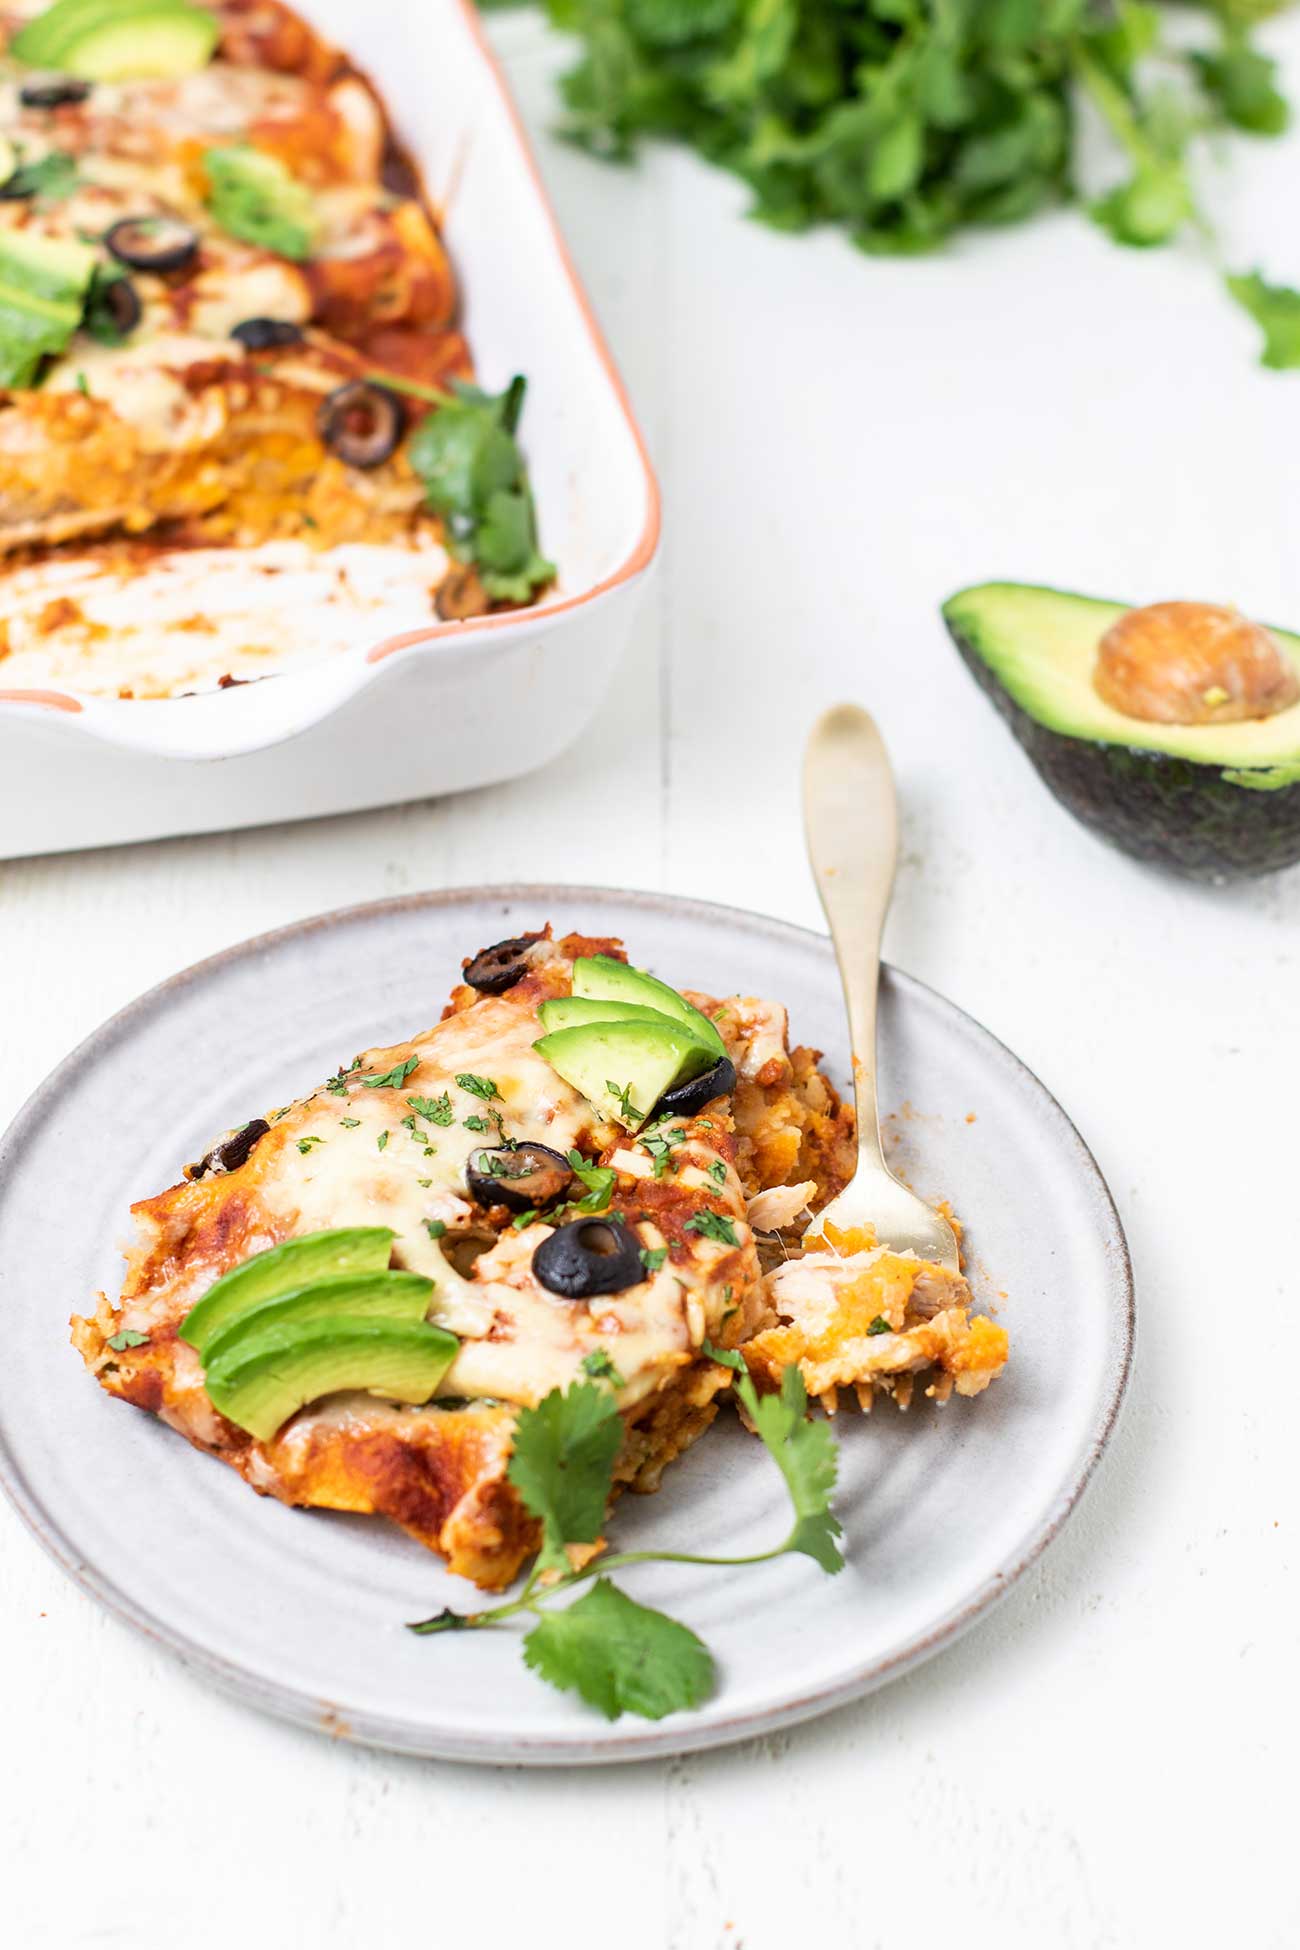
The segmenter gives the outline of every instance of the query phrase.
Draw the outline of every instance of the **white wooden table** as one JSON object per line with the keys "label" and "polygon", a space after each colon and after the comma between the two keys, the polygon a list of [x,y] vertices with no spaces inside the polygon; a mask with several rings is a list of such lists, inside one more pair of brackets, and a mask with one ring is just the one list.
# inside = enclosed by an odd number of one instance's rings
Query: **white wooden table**
{"label": "white wooden table", "polygon": [[[1300,619],[1300,381],[1255,368],[1252,333],[1193,256],[1122,254],[1069,213],[920,262],[866,261],[833,237],[787,241],[741,222],[738,187],[668,153],[634,173],[603,169],[546,138],[554,51],[528,17],[496,28],[570,238],[644,420],[666,491],[664,563],[614,693],[589,737],[544,774],[457,800],[320,823],[0,867],[0,1113],[8,1116],[66,1048],[141,989],[196,958],[288,918],[409,888],[535,877],[673,889],[817,923],[796,817],[798,744],[817,710],[847,694],[876,710],[895,751],[904,808],[904,857],[888,952],[1010,1042],[1063,1101],[1096,1151],[1128,1225],[1140,1290],[1140,1357],[1121,1431],[1082,1509],[995,1616],[926,1668],[838,1717],[728,1753],[596,1775],[457,1770],[355,1750],[270,1723],[210,1693],[83,1598],[0,1508],[1,1917],[23,1950],[261,1944],[617,1942],[622,1950],[778,1950],[807,1940],[1022,1950],[1240,1942],[1275,1950],[1300,1938],[1294,1870],[1293,1672],[1296,1643],[1295,1269],[1300,997],[1300,871],[1222,892],[1157,878],[1091,839],[1055,806],[957,662],[937,619],[938,600],[962,582],[1001,574],[1138,599],[1204,594],[1283,621]],[[1236,256],[1300,277],[1293,213],[1300,137],[1239,152],[1227,212]],[[1300,21],[1274,31],[1300,93]]]}

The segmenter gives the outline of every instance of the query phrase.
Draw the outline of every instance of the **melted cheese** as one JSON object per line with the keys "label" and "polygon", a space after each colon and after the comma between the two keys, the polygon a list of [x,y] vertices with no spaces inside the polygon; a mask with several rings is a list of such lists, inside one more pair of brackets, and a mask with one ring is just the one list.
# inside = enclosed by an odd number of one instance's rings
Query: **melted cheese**
{"label": "melted cheese", "polygon": [[[709,1174],[715,1126],[690,1125],[660,1195],[681,1200],[691,1214],[707,1199],[727,1206],[737,1244],[679,1230],[676,1249],[626,1289],[573,1300],[546,1290],[533,1274],[534,1254],[553,1228],[544,1221],[502,1231],[465,1276],[455,1270],[429,1227],[456,1230],[483,1220],[467,1194],[466,1165],[472,1149],[502,1142],[491,1113],[498,1114],[509,1138],[592,1155],[610,1152],[620,1176],[615,1203],[643,1251],[669,1244],[651,1210],[640,1211],[642,1173],[624,1168],[646,1155],[632,1142],[618,1146],[616,1132],[533,1049],[542,1028],[531,1000],[485,997],[409,1043],[368,1052],[345,1074],[274,1116],[247,1164],[226,1180],[198,1181],[137,1209],[147,1252],[167,1240],[163,1278],[126,1305],[121,1324],[145,1330],[179,1318],[227,1265],[278,1239],[339,1227],[385,1225],[394,1231],[394,1261],[434,1281],[428,1316],[460,1337],[460,1351],[440,1386],[439,1395],[531,1404],[581,1375],[584,1356],[603,1347],[623,1379],[619,1399],[626,1408],[663,1384],[729,1316],[735,1282],[756,1279],[756,1268],[736,1255],[752,1251],[739,1183],[730,1167]],[[233,1224],[246,1226],[246,1243],[229,1259]],[[462,1078],[486,1079],[497,1093],[486,1099]],[[213,1201],[233,1208],[228,1221],[213,1213]],[[398,1084],[369,1081],[406,1070]],[[552,984],[567,986],[568,962]]]}
{"label": "melted cheese", "polygon": [[446,551],[430,541],[418,548],[361,543],[314,551],[306,542],[282,541],[236,550],[163,550],[150,554],[145,571],[114,555],[63,556],[11,572],[5,579],[7,656],[0,649],[0,680],[8,687],[69,689],[106,696],[160,697],[216,688],[221,677],[258,678],[293,664],[368,646],[381,637],[429,623],[433,592],[447,567]]}

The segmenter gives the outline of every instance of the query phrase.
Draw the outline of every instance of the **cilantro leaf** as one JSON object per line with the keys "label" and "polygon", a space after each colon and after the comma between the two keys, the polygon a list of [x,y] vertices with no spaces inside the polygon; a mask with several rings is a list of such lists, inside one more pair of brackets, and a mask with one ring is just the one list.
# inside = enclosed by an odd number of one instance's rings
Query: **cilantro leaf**
{"label": "cilantro leaf", "polygon": [[602,1213],[608,1208],[618,1176],[613,1168],[592,1165],[574,1148],[567,1153],[567,1161],[574,1173],[587,1188],[585,1197],[570,1204],[568,1209],[576,1213],[587,1214]]}
{"label": "cilantro leaf", "polygon": [[[798,1519],[785,1548],[811,1556],[828,1574],[843,1569],[844,1560],[836,1542],[843,1530],[829,1507],[837,1476],[838,1460],[835,1442],[828,1423],[807,1421],[807,1395],[798,1367],[788,1366],[783,1373],[780,1393],[756,1397],[747,1405],[756,1430],[784,1475]],[[753,1383],[741,1383],[736,1392],[742,1392]]]}
{"label": "cilantro leaf", "polygon": [[1276,370],[1300,368],[1300,291],[1286,286],[1269,284],[1257,273],[1228,276],[1225,281],[1230,295],[1252,316],[1263,332],[1264,342],[1260,357],[1263,366]]}
{"label": "cilantro leaf", "polygon": [[888,1319],[882,1315],[877,1315],[869,1324],[866,1331],[868,1337],[877,1337],[894,1331]]}
{"label": "cilantro leaf", "polygon": [[701,1351],[737,1374],[734,1389],[757,1433],[783,1473],[795,1510],[796,1522],[783,1548],[810,1556],[828,1573],[839,1572],[845,1562],[836,1542],[843,1529],[829,1506],[839,1470],[836,1445],[828,1423],[808,1421],[806,1390],[798,1367],[790,1365],[783,1372],[780,1394],[758,1395],[741,1352],[720,1348],[706,1341]]}
{"label": "cilantro leaf", "polygon": [[691,1630],[660,1612],[636,1603],[603,1576],[586,1593],[564,1609],[546,1613],[524,1640],[524,1658],[529,1667],[558,1689],[575,1692],[611,1721],[628,1711],[652,1720],[702,1704],[714,1686],[714,1664],[707,1647]]}
{"label": "cilantro leaf", "polygon": [[444,1093],[437,1098],[417,1095],[408,1095],[405,1101],[417,1114],[433,1124],[444,1127],[450,1126],[454,1120],[454,1114],[448,1092]]}
{"label": "cilantro leaf", "polygon": [[527,602],[555,576],[554,566],[539,554],[534,507],[523,456],[515,437],[526,383],[517,376],[503,394],[492,395],[464,382],[454,381],[452,393],[416,427],[406,447],[409,460],[424,484],[427,506],[442,519],[452,553],[462,562],[475,564],[487,595],[498,601]]}
{"label": "cilantro leaf", "polygon": [[71,195],[79,184],[79,173],[73,156],[63,151],[55,150],[40,158],[29,162],[20,162],[3,183],[3,196],[6,201],[40,197],[52,202],[62,201]]}
{"label": "cilantro leaf", "polygon": [[543,1544],[537,1563],[542,1570],[569,1568],[564,1545],[595,1543],[599,1537],[610,1491],[613,1462],[622,1441],[623,1429],[615,1402],[607,1390],[589,1383],[573,1383],[564,1394],[554,1388],[535,1408],[522,1410],[517,1420],[508,1476],[530,1512],[543,1523]]}
{"label": "cilantro leaf", "polygon": [[1278,135],[1286,129],[1290,119],[1288,105],[1277,86],[1277,63],[1250,46],[1239,29],[1227,29],[1222,49],[1214,53],[1195,52],[1192,57],[1203,84],[1230,124],[1253,134]]}
{"label": "cilantro leaf", "polygon": [[383,1087],[398,1088],[419,1068],[420,1059],[417,1055],[413,1055],[381,1075],[368,1076],[361,1078],[361,1082],[367,1087],[374,1089]]}
{"label": "cilantro leaf", "polygon": [[461,1088],[485,1101],[501,1097],[496,1084],[492,1080],[473,1073],[458,1074],[455,1080]]}
{"label": "cilantro leaf", "polygon": [[715,1212],[710,1208],[704,1208],[697,1212],[686,1223],[683,1229],[714,1241],[734,1248],[739,1246],[732,1219]]}
{"label": "cilantro leaf", "polygon": [[668,1247],[642,1248],[640,1252],[641,1263],[647,1274],[651,1276],[659,1271],[667,1258]]}
{"label": "cilantro leaf", "polygon": [[588,1352],[581,1363],[582,1371],[593,1380],[607,1380],[615,1389],[625,1385],[625,1381],[608,1352],[603,1348],[596,1348]]}
{"label": "cilantro leaf", "polygon": [[116,1352],[148,1344],[150,1340],[149,1334],[131,1329],[123,1329],[107,1339],[105,1345]]}

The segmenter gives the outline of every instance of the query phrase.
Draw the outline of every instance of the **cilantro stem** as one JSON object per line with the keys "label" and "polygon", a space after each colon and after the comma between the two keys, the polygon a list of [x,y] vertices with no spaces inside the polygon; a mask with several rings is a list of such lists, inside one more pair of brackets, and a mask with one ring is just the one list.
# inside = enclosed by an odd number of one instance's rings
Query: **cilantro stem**
{"label": "cilantro stem", "polygon": [[[482,1612],[456,1615],[456,1624],[438,1624],[437,1629],[479,1628],[498,1624],[527,1610],[539,1616],[544,1603],[582,1583],[610,1572],[649,1562],[675,1563],[726,1568],[745,1567],[774,1560],[787,1553],[791,1544],[789,1538],[776,1546],[757,1553],[738,1556],[693,1554],[650,1550],[602,1554],[585,1567],[564,1576],[540,1592],[536,1590],[539,1574],[535,1565],[519,1598]],[[427,1632],[435,1628],[432,1621],[422,1621],[407,1627],[416,1632]]]}
{"label": "cilantro stem", "polygon": [[440,406],[449,403],[453,397],[443,389],[396,376],[388,372],[372,371],[362,375],[366,381],[400,393],[404,393],[434,405]]}

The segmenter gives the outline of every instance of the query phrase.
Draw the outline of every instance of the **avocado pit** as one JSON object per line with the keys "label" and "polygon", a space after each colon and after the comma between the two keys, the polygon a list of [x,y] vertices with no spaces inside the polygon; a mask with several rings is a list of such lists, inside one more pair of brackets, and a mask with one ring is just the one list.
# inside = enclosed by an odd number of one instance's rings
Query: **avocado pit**
{"label": "avocado pit", "polygon": [[1105,703],[1125,716],[1145,721],[1190,726],[1237,723],[1271,717],[1300,701],[1300,674],[1270,632],[1230,607],[1186,601],[1166,601],[1132,609],[1118,618],[1100,639],[1093,686]]}

